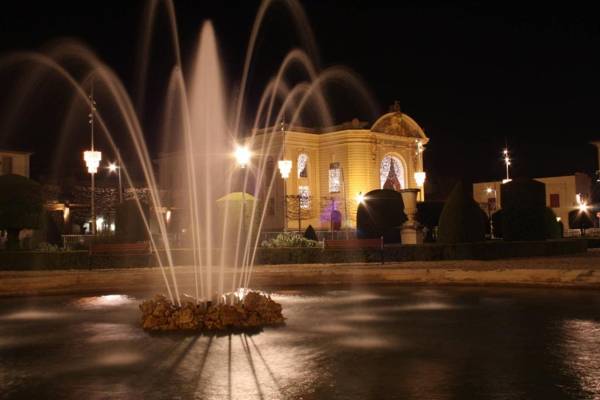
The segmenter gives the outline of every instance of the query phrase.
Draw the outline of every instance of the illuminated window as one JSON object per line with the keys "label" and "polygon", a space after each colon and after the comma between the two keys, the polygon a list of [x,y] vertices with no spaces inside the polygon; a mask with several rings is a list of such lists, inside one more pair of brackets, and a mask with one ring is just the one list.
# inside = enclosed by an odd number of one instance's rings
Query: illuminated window
{"label": "illuminated window", "polygon": [[391,155],[386,155],[381,163],[380,178],[381,188],[385,189],[389,189],[399,191],[405,187],[404,174],[404,169],[400,159],[396,157]]}
{"label": "illuminated window", "polygon": [[299,186],[298,189],[299,198],[300,206],[301,209],[310,209],[310,190],[308,186]]}
{"label": "illuminated window", "polygon": [[308,176],[308,156],[303,153],[298,156],[298,162],[297,166],[298,172],[298,177],[301,178],[307,178]]}
{"label": "illuminated window", "polygon": [[341,190],[341,170],[339,162],[335,162],[330,164],[329,171],[329,193],[339,193]]}

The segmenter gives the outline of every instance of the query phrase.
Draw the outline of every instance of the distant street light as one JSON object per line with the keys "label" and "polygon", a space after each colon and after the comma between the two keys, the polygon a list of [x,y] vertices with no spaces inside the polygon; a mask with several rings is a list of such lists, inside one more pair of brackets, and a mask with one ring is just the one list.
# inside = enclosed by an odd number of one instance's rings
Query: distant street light
{"label": "distant street light", "polygon": [[506,177],[507,178],[503,179],[502,183],[507,183],[511,181],[509,174],[509,166],[511,165],[511,161],[508,148],[506,148],[503,150],[503,154],[506,171]]}
{"label": "distant street light", "polygon": [[123,203],[123,199],[122,192],[123,194],[122,188],[121,167],[116,164],[117,163],[111,162],[108,166],[109,173],[117,173],[118,177],[118,183],[119,199],[119,203]]}

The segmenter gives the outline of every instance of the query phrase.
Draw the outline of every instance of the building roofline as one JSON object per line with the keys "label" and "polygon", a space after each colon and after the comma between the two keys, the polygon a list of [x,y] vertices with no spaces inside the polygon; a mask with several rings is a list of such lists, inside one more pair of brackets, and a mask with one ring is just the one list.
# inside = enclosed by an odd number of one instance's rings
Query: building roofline
{"label": "building roofline", "polygon": [[35,154],[32,152],[28,152],[24,151],[14,150],[4,149],[0,148],[0,153],[5,153],[19,155],[29,155]]}

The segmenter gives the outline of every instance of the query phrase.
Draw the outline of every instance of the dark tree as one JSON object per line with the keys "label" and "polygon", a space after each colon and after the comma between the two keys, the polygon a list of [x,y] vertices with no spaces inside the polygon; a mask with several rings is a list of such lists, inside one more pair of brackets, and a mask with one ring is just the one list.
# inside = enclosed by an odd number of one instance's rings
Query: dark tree
{"label": "dark tree", "polygon": [[304,238],[308,239],[309,240],[318,241],[317,235],[312,225],[309,225],[305,231],[304,234]]}
{"label": "dark tree", "polygon": [[148,221],[149,212],[149,208],[147,204],[141,201],[142,212],[141,213],[136,200],[127,200],[117,206],[115,225],[116,237],[120,240],[126,242],[134,242],[147,240],[149,235],[148,230],[144,222],[143,215]]}
{"label": "dark tree", "polygon": [[22,176],[9,174],[0,176],[0,230],[5,230],[7,233],[7,248],[13,250],[19,249],[19,234],[22,229],[36,229],[40,227],[44,216],[43,205],[42,188],[40,184],[28,178]]}

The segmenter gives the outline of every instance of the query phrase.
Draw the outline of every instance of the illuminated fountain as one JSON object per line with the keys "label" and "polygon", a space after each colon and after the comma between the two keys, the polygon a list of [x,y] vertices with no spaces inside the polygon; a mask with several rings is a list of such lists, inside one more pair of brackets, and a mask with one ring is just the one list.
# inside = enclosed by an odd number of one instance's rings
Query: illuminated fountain
{"label": "illuminated fountain", "polygon": [[[148,1],[139,56],[138,84],[135,103],[114,72],[86,47],[71,40],[61,42],[43,52],[23,52],[11,54],[0,59],[0,73],[20,65],[26,70],[28,78],[22,83],[4,126],[10,126],[35,92],[37,83],[52,79],[67,85],[73,97],[71,106],[65,116],[56,157],[62,157],[68,136],[78,130],[74,121],[81,106],[89,106],[88,93],[93,85],[99,106],[92,109],[98,137],[103,134],[120,165],[120,171],[129,187],[134,187],[132,170],[140,171],[149,190],[148,199],[152,212],[149,218],[143,215],[141,200],[135,195],[165,284],[165,294],[141,304],[144,328],[161,330],[241,328],[283,323],[281,307],[267,296],[250,289],[254,261],[268,202],[247,202],[247,198],[269,198],[279,176],[266,176],[267,159],[239,149],[253,148],[254,131],[260,130],[275,132],[284,120],[290,125],[301,124],[305,113],[317,114],[324,126],[334,125],[322,88],[332,83],[340,84],[356,92],[360,100],[374,110],[370,96],[358,78],[344,67],[332,67],[320,72],[315,65],[316,46],[303,10],[295,0],[282,1],[297,29],[304,48],[290,51],[265,87],[251,125],[245,126],[248,76],[255,52],[256,41],[266,15],[275,1],[265,0],[260,6],[251,33],[236,99],[227,98],[215,33],[210,21],[202,24],[198,48],[193,60],[193,67],[187,76],[183,71],[173,1]],[[168,18],[174,60],[162,109],[164,125],[161,134],[165,143],[163,151],[176,155],[172,165],[176,199],[167,205],[161,194],[142,126],[140,112],[143,108],[154,23],[161,5]],[[187,272],[183,278],[175,264],[168,233],[167,209],[178,209],[189,223],[192,273]],[[305,71],[306,80],[292,83],[285,77],[292,68]],[[242,198],[241,207],[235,207],[227,195],[240,190]],[[262,142],[258,154],[270,154],[273,139]],[[103,115],[103,104],[117,111],[119,122],[115,123],[112,114]],[[135,151],[126,155],[121,153],[123,140]],[[241,189],[233,183],[242,181]],[[225,199],[218,208],[218,199]]]}

